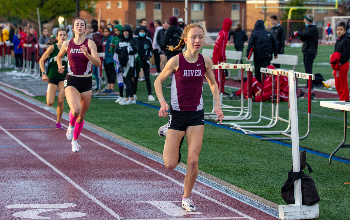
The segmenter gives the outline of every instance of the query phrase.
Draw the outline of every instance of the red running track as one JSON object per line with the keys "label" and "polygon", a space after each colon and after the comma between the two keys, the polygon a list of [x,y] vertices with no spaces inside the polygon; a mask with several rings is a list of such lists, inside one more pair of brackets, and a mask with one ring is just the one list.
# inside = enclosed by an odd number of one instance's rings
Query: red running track
{"label": "red running track", "polygon": [[[78,142],[83,148],[77,153],[71,153],[71,143],[65,137],[65,130],[55,130],[55,123],[56,115],[7,92],[0,90],[0,188],[0,219],[149,219],[278,219],[272,215],[253,207],[202,183],[197,182],[191,195],[199,211],[193,213],[187,213],[182,210],[180,201],[183,191],[183,184],[184,174],[175,170],[168,170],[161,163],[150,159],[84,128]],[[68,125],[68,121],[63,120],[63,124]]]}

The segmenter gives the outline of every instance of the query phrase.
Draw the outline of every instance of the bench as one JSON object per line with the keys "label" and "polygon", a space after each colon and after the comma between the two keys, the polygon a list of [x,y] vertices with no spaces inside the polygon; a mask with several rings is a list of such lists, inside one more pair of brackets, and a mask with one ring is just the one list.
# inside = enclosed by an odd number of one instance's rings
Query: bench
{"label": "bench", "polygon": [[[298,56],[296,55],[292,55],[278,54],[277,59],[274,59],[274,57],[271,61],[271,64],[289,65],[293,66],[293,71],[295,71],[295,69],[298,64]],[[254,60],[254,54],[250,57],[249,61],[247,58],[247,60],[251,65]]]}

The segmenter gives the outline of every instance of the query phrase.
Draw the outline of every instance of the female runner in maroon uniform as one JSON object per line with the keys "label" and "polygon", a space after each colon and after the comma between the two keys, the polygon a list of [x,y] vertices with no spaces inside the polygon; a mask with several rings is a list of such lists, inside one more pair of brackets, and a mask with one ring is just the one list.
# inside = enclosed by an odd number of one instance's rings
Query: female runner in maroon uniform
{"label": "female runner in maroon uniform", "polygon": [[[183,33],[179,45],[174,50],[181,48],[184,43],[188,46],[186,51],[170,59],[163,70],[154,83],[155,90],[161,106],[159,113],[159,117],[167,117],[169,109],[169,130],[168,128],[163,154],[163,158],[166,168],[173,169],[178,165],[179,151],[180,141],[186,132],[188,148],[187,170],[184,182],[184,194],[182,200],[182,207],[187,211],[196,211],[196,208],[190,198],[190,194],[195,183],[198,172],[198,160],[202,145],[204,130],[204,116],[202,92],[203,86],[203,80],[205,76],[209,83],[216,104],[214,110],[221,124],[223,117],[224,117],[220,107],[219,92],[212,69],[212,62],[210,58],[206,56],[202,56],[199,52],[202,47],[204,39],[204,31],[200,25],[196,24],[190,24],[185,29]],[[162,83],[170,76],[172,76],[171,93],[171,107],[170,109],[164,98],[162,91]]]}
{"label": "female runner in maroon uniform", "polygon": [[68,73],[64,82],[66,98],[70,109],[69,116],[70,120],[69,127],[66,134],[68,140],[72,140],[72,152],[79,152],[80,146],[77,141],[77,140],[82,130],[84,123],[84,117],[89,107],[92,93],[92,81],[91,64],[100,67],[101,65],[100,59],[96,49],[96,45],[93,41],[86,39],[85,34],[86,24],[84,19],[76,18],[73,23],[74,38],[69,41],[64,42],[58,55],[57,56],[57,61],[59,72],[63,74],[64,68],[62,65],[62,59],[67,52],[68,59]]}

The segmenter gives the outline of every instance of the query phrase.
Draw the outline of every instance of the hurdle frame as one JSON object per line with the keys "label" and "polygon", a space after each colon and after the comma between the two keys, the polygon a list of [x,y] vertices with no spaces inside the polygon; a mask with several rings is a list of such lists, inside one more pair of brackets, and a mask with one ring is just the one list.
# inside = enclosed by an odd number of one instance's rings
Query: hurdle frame
{"label": "hurdle frame", "polygon": [[[239,114],[235,116],[227,116],[223,119],[225,120],[240,120],[249,119],[251,118],[252,106],[252,99],[250,95],[250,99],[248,96],[248,102],[247,106],[244,106],[244,93],[243,91],[241,94],[241,106],[239,107],[224,105],[222,102],[222,93],[220,93],[220,106],[222,110],[222,111],[233,112],[238,112]],[[223,70],[224,69],[234,69],[241,70],[241,86],[242,92],[243,90],[244,78],[244,70],[248,71],[247,76],[248,74],[248,81],[251,80],[252,74],[252,68],[250,64],[239,64],[219,63],[221,64],[213,65],[213,69]],[[213,108],[211,112],[208,112],[204,113],[206,118],[215,119],[216,115],[214,111],[215,106],[215,102],[213,98]],[[248,87],[248,91],[252,90]],[[239,109],[240,110],[235,110],[235,109]]]}
{"label": "hurdle frame", "polygon": [[[299,179],[294,182],[294,192],[295,204],[283,205],[279,205],[279,218],[284,219],[313,219],[319,217],[319,203],[312,206],[302,205],[301,179]],[[289,92],[290,114],[290,118],[293,118],[295,120],[291,120],[291,132],[292,148],[293,168],[293,172],[300,172],[300,164],[299,141],[298,118],[297,100],[296,91],[296,75],[294,71],[290,70],[288,73],[289,84],[290,88]]]}

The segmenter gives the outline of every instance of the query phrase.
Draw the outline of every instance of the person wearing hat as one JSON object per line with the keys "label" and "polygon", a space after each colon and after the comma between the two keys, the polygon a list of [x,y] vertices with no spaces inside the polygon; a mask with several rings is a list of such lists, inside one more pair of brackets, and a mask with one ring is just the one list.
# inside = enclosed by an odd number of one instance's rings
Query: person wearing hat
{"label": "person wearing hat", "polygon": [[183,18],[178,18],[178,22],[177,20],[178,24],[178,27],[183,30],[184,30],[185,26]]}
{"label": "person wearing hat", "polygon": [[[293,36],[296,37],[298,36],[303,43],[302,49],[305,72],[309,74],[312,74],[312,68],[315,57],[317,54],[318,42],[319,36],[318,29],[316,25],[313,21],[314,17],[310,14],[308,14],[304,16],[304,22],[306,27],[306,31],[304,32],[299,32],[297,31],[293,33]],[[302,89],[301,94],[297,97],[299,98],[303,98],[305,93],[307,92],[308,82],[306,88]],[[312,94],[312,98],[316,97],[314,96],[316,95]]]}

